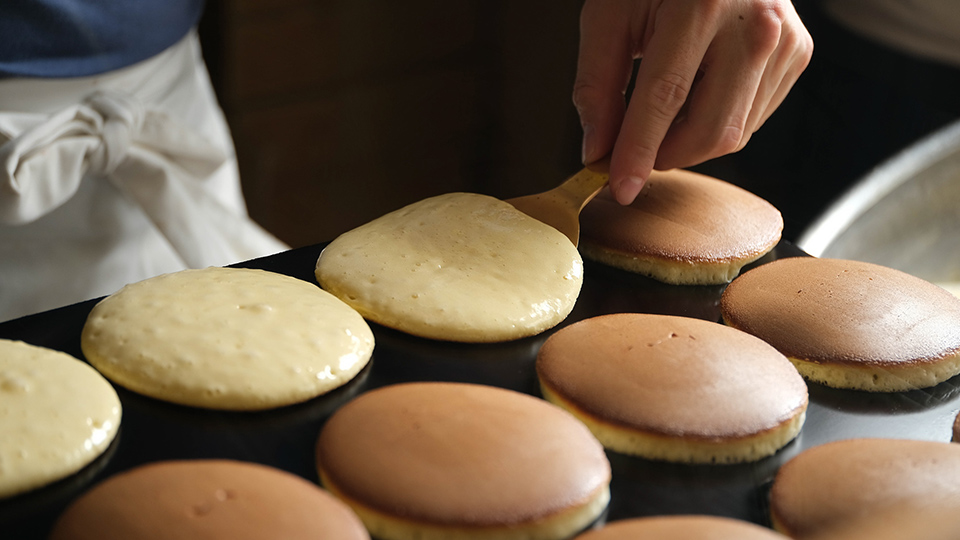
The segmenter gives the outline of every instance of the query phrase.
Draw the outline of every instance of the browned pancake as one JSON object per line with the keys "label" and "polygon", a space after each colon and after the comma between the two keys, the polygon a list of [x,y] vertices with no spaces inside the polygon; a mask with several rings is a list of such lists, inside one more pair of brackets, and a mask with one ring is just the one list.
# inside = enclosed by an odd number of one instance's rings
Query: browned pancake
{"label": "browned pancake", "polygon": [[368,540],[369,536],[362,524],[349,508],[314,484],[292,474],[261,465],[227,460],[161,462],[142,466],[109,478],[72,503],[55,524],[50,540],[101,540],[105,539],[148,540],[174,539],[183,540],[259,540],[267,538],[313,540],[321,538],[344,540]]}
{"label": "browned pancake", "polygon": [[889,509],[879,514],[873,513],[857,517],[815,535],[812,540],[898,540],[911,539],[934,540],[955,540],[960,537],[960,515],[955,507],[945,506],[933,506],[931,507],[915,508],[905,507]]}
{"label": "browned pancake", "polygon": [[802,375],[811,380],[835,387],[875,391],[898,391],[931,386],[960,373],[960,299],[934,284],[890,268],[858,261],[798,257],[778,260],[753,269],[734,280],[723,293],[720,306],[723,319],[728,325],[755,335],[771,344],[793,361]]}
{"label": "browned pancake", "polygon": [[651,540],[786,540],[785,536],[756,524],[729,518],[703,515],[679,515],[636,518],[609,523],[604,527],[579,535],[575,540],[634,540],[638,539]]}
{"label": "browned pancake", "polygon": [[709,321],[675,316],[625,313],[589,318],[566,327],[552,335],[541,348],[537,360],[537,371],[544,395],[585,422],[604,445],[617,451],[649,458],[683,462],[724,463],[756,460],[771,454],[793,439],[802,427],[808,400],[806,385],[791,363],[773,347],[749,334]]}
{"label": "browned pancake", "polygon": [[374,536],[386,540],[404,538],[567,538],[597,518],[609,498],[610,467],[602,448],[586,428],[563,410],[532,396],[508,390],[472,384],[444,383],[410,383],[386,387],[363,394],[338,410],[324,426],[317,443],[318,469],[324,485],[353,507]]}
{"label": "browned pancake", "polygon": [[654,171],[633,204],[622,207],[606,189],[586,206],[581,214],[580,248],[585,257],[616,267],[650,276],[658,280],[674,284],[714,284],[727,283],[737,275],[742,267],[769,252],[780,241],[783,225],[781,213],[768,202],[743,189],[718,179],[684,170]]}
{"label": "browned pancake", "polygon": [[776,529],[794,538],[806,538],[855,519],[874,515],[879,516],[896,509],[944,505],[956,509],[960,503],[960,445],[944,442],[889,439],[849,439],[825,444],[807,449],[781,467],[772,485],[770,499],[772,521]]}

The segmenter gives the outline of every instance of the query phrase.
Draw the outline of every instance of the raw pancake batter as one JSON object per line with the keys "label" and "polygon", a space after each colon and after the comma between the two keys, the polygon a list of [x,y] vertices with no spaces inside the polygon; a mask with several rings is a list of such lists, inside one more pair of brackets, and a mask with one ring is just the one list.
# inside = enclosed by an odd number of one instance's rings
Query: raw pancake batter
{"label": "raw pancake batter", "polygon": [[0,340],[0,457],[0,499],[44,486],[77,472],[104,452],[116,436],[121,418],[121,404],[114,389],[103,377],[87,364],[62,352],[8,340]]}
{"label": "raw pancake batter", "polygon": [[91,312],[81,334],[81,347],[88,360],[111,380],[134,391],[163,400],[185,405],[230,410],[260,410],[301,402],[333,390],[354,378],[370,359],[374,344],[373,333],[358,313],[316,285],[284,275],[260,270],[212,267],[163,275],[126,286],[97,304]]}
{"label": "raw pancake batter", "polygon": [[321,286],[346,302],[370,320],[418,336],[440,340],[471,342],[493,342],[510,340],[537,334],[559,323],[571,312],[582,285],[582,261],[575,247],[561,232],[520,212],[508,203],[487,196],[469,193],[451,193],[416,202],[341,235],[326,247],[317,261],[316,276]]}

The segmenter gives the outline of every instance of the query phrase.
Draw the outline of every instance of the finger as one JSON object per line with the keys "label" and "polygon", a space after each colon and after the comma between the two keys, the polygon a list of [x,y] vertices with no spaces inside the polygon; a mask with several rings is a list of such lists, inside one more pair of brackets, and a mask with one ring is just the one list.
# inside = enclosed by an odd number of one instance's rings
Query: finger
{"label": "finger", "polygon": [[628,18],[623,11],[630,8],[626,3],[617,1],[587,0],[581,12],[581,34],[577,72],[574,85],[573,100],[579,115],[584,134],[582,156],[583,162],[592,162],[608,154],[612,148],[620,128],[625,108],[624,94],[632,71],[633,55]]}
{"label": "finger", "polygon": [[[761,120],[761,126],[779,106],[784,100],[811,62],[814,49],[814,43],[810,35],[801,23],[800,28],[799,37],[801,48],[797,51],[795,59],[785,74],[779,86],[769,104]],[[796,19],[799,25],[799,18]]]}
{"label": "finger", "polygon": [[690,166],[737,150],[745,137],[749,137],[748,125],[770,58],[780,41],[781,27],[780,17],[770,10],[742,11],[728,19],[719,31],[704,60],[704,75],[690,99],[686,116],[674,125],[666,136],[658,154],[655,166],[659,169]]}
{"label": "finger", "polygon": [[785,22],[780,42],[765,71],[747,123],[745,135],[737,150],[741,149],[747,144],[751,135],[757,131],[781,105],[811,60],[813,49],[813,40],[794,12],[791,19]]}
{"label": "finger", "polygon": [[712,37],[708,14],[688,10],[682,1],[662,4],[657,14],[656,28],[644,51],[630,103],[611,158],[610,177],[611,189],[620,204],[630,204],[635,198],[653,168],[662,141],[687,98],[702,59]]}

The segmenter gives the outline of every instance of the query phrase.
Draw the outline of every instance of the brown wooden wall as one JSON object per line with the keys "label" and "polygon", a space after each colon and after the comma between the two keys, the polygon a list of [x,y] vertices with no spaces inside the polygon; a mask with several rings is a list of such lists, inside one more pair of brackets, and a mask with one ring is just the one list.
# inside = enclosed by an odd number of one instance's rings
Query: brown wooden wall
{"label": "brown wooden wall", "polygon": [[410,202],[448,191],[473,191],[506,197],[548,189],[574,171],[579,163],[579,127],[570,98],[576,62],[580,0],[527,0],[511,1],[454,0],[211,0],[201,28],[207,61],[235,139],[245,194],[252,217],[294,247],[321,242]]}

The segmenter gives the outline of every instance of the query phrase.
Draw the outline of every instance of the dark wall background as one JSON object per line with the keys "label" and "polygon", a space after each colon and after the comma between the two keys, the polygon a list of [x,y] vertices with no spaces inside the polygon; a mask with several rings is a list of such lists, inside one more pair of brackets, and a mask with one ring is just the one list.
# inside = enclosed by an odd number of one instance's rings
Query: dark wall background
{"label": "dark wall background", "polygon": [[[579,168],[580,128],[570,97],[577,63],[579,0],[211,0],[200,29],[208,64],[234,136],[249,210],[256,220],[294,247],[319,243],[403,205],[444,192],[463,190],[507,197],[550,189]],[[842,31],[819,16],[815,0],[794,1],[816,42],[813,61],[784,103],[742,151],[693,168],[740,185],[778,206],[785,218],[784,237],[793,241],[832,201],[882,161],[932,131],[960,117],[960,71],[924,62]]]}
{"label": "dark wall background", "polygon": [[570,98],[576,65],[580,0],[543,0],[519,2],[478,0],[211,0],[201,26],[205,55],[234,136],[249,212],[265,227],[294,247],[322,242],[382,214],[428,196],[456,190],[474,191],[505,197],[549,189],[579,167],[580,127]]}

